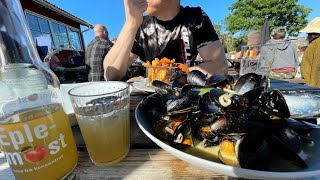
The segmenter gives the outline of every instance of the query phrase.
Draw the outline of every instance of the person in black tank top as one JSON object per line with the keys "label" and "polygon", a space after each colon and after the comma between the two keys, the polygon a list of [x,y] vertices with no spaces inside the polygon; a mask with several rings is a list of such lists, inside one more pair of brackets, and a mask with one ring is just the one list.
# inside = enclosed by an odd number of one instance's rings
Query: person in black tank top
{"label": "person in black tank top", "polygon": [[[124,0],[126,15],[126,22],[119,36],[116,44],[109,52],[104,61],[105,76],[106,80],[120,80],[125,74],[126,70],[134,61],[138,57],[143,61],[151,61],[157,58],[161,59],[165,57],[176,60],[176,62],[186,64],[190,70],[197,69],[209,75],[214,74],[226,75],[228,69],[223,47],[215,30],[207,14],[199,7],[184,7],[180,6],[180,0],[150,0],[142,2],[137,0]],[[205,62],[194,67],[194,61],[198,53]],[[147,15],[142,17],[145,10]]]}

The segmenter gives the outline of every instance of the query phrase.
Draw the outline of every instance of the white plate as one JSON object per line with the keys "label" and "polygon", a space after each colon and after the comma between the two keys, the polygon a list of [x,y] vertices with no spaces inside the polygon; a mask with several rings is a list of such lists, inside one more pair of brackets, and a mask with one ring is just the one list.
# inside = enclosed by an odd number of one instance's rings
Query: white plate
{"label": "white plate", "polygon": [[[229,166],[224,164],[207,160],[187,153],[174,148],[162,141],[157,138],[154,134],[150,118],[147,118],[146,111],[141,108],[141,103],[137,106],[135,114],[136,120],[139,126],[144,133],[155,143],[159,146],[166,151],[179,158],[193,165],[197,166],[219,173],[229,176],[242,178],[255,179],[301,179],[305,178],[312,179],[320,179],[320,138],[315,138],[315,143],[313,148],[315,148],[313,156],[306,161],[309,167],[304,169],[299,169],[299,171],[289,172],[283,172],[261,171],[253,170]],[[312,133],[312,137],[320,137],[320,131],[315,129]]]}
{"label": "white plate", "polygon": [[147,85],[146,87],[146,78],[133,82],[133,87],[139,90],[147,92],[155,92],[155,90],[153,86],[148,87]]}

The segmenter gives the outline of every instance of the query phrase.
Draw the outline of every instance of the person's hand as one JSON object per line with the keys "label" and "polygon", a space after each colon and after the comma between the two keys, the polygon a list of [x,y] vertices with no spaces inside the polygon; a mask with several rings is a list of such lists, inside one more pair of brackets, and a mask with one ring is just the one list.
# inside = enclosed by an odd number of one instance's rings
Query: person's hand
{"label": "person's hand", "polygon": [[148,5],[147,4],[146,0],[124,0],[124,4],[126,17],[126,23],[130,23],[128,24],[134,27],[138,27],[142,24],[143,18],[143,12],[146,11]]}

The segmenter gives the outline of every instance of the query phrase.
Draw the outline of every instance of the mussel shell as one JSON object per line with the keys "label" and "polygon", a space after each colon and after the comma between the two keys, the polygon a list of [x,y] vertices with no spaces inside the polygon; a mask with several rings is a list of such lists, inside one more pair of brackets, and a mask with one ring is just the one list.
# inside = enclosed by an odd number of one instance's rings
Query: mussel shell
{"label": "mussel shell", "polygon": [[152,83],[152,84],[154,87],[156,92],[161,95],[166,94],[177,95],[177,92],[171,88],[172,87],[168,84],[167,84],[164,82],[158,80],[154,80]]}
{"label": "mussel shell", "polygon": [[258,113],[258,109],[253,107],[249,107],[245,109],[240,111],[234,112],[229,112],[217,118],[216,119],[211,125],[210,123],[210,130],[215,134],[222,134],[220,135],[232,134],[237,133],[235,134],[240,134],[252,132],[258,132],[266,128],[266,122],[260,117]]}
{"label": "mussel shell", "polygon": [[231,84],[232,81],[233,83],[233,78],[234,77],[230,76],[225,77],[218,74],[213,74],[213,75],[208,78],[207,78],[205,86],[208,87],[218,87],[222,88],[222,89],[226,87],[226,86]]}
{"label": "mussel shell", "polygon": [[192,119],[192,116],[190,119],[191,128],[192,132],[192,136],[194,145],[198,145],[197,144],[202,142],[204,139],[208,141],[207,144],[207,148],[209,145],[213,146],[218,144],[219,137],[211,132],[209,128],[209,126],[214,119],[216,117],[212,116],[209,116],[206,115],[202,116],[197,116],[201,119]]}
{"label": "mussel shell", "polygon": [[200,97],[198,96],[198,92],[196,91],[190,91],[185,93],[184,93],[172,100],[167,106],[167,112],[172,113],[174,112],[172,111],[180,111],[186,109],[188,109],[188,111],[192,111],[194,108],[198,108],[195,106],[193,106],[198,104],[198,101]]}
{"label": "mussel shell", "polygon": [[192,85],[188,85],[188,84],[184,86],[183,87],[180,93],[185,93],[189,91],[195,91],[199,92],[199,93],[205,89],[206,88],[202,86]]}
{"label": "mussel shell", "polygon": [[161,99],[162,103],[166,106],[176,99],[177,97],[177,96],[170,94],[163,94],[162,96],[161,94]]}
{"label": "mussel shell", "polygon": [[215,114],[221,111],[219,104],[214,100],[213,101],[210,99],[210,95],[211,94],[207,93],[201,97],[199,101],[199,106],[198,104],[199,109],[202,113],[209,114]]}
{"label": "mussel shell", "polygon": [[174,73],[173,74],[170,80],[172,82],[177,79],[181,77],[182,76],[187,75],[185,71],[177,71]]}
{"label": "mussel shell", "polygon": [[258,134],[247,134],[242,140],[240,144],[239,143],[238,156],[241,168],[245,168],[257,170],[266,170],[268,167],[270,163],[271,159],[271,155],[272,155],[269,147],[263,136],[261,136]]}
{"label": "mussel shell", "polygon": [[[271,151],[276,154],[290,162],[295,165],[301,168],[307,168],[308,166],[304,160],[294,151],[293,152],[292,147],[288,146],[288,143],[279,138],[275,135],[274,135],[267,137],[267,141],[269,146],[270,146]],[[294,137],[293,139],[295,139]]]}
{"label": "mussel shell", "polygon": [[187,76],[187,80],[188,84],[193,85],[205,86],[206,82],[207,75],[203,74],[201,71],[197,70],[193,70],[189,72]]}
{"label": "mussel shell", "polygon": [[245,93],[258,87],[265,87],[267,81],[265,76],[263,76],[253,73],[249,73],[240,77],[237,82],[235,86],[234,87],[234,91],[241,95]]}
{"label": "mussel shell", "polygon": [[189,120],[185,121],[180,124],[175,128],[172,140],[171,144],[172,143],[174,145],[180,144],[184,146],[191,146],[193,144],[192,141],[191,128]]}
{"label": "mussel shell", "polygon": [[166,114],[167,114],[166,108],[166,104],[163,103],[162,96],[156,93],[154,93],[144,98],[141,103],[141,109],[143,109],[144,113],[145,111],[148,118],[149,119],[155,121],[161,119]]}
{"label": "mussel shell", "polygon": [[241,110],[249,106],[251,106],[250,105],[245,96],[243,96],[235,94],[230,94],[230,93],[218,88],[215,88],[211,90],[209,94],[210,94],[211,99],[214,99],[219,105],[222,109],[222,110],[226,112],[231,111],[236,111]]}
{"label": "mussel shell", "polygon": [[179,91],[181,91],[181,90],[187,83],[187,74],[182,74],[184,75],[181,75],[173,80],[172,85],[172,89]]}
{"label": "mussel shell", "polygon": [[223,95],[228,94],[227,92],[222,89],[218,88],[212,88],[214,89],[210,90],[209,94],[211,99],[214,100],[218,103],[219,103],[219,98]]}
{"label": "mussel shell", "polygon": [[243,97],[246,99],[247,103],[251,105],[253,103],[259,100],[259,98],[262,94],[264,90],[264,87],[258,87],[254,89],[247,92],[243,94]]}
{"label": "mussel shell", "polygon": [[283,96],[280,91],[276,90],[272,90],[274,91],[264,93],[261,97],[260,100],[260,105],[261,105],[263,110],[265,110],[265,113],[271,117],[271,119],[274,115],[275,117],[288,118],[290,117],[290,112],[288,108],[287,104]]}
{"label": "mussel shell", "polygon": [[171,130],[170,124],[172,123],[169,121],[164,120],[160,120],[156,122],[153,127],[153,130],[155,134],[158,138],[163,140],[167,140],[172,138],[172,134],[167,131],[166,132],[166,128],[170,128]]}
{"label": "mussel shell", "polygon": [[275,132],[272,134],[273,138],[275,138],[279,140],[283,145],[288,147],[292,151],[298,154],[302,149],[301,148],[301,143],[300,138],[296,132],[289,128],[283,128],[278,130],[273,130],[277,132]]}

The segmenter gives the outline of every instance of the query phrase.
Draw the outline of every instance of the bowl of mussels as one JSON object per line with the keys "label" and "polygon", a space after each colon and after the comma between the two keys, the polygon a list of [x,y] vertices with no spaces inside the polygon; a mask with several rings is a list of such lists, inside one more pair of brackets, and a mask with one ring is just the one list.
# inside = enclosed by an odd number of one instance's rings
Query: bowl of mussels
{"label": "bowl of mussels", "polygon": [[311,121],[320,117],[320,93],[294,92],[284,92],[277,90],[269,90],[269,79],[265,76],[252,73],[241,76],[235,84],[232,78],[215,75],[208,77],[200,71],[194,70],[187,74],[182,71],[175,72],[170,84],[159,81],[153,81],[156,93],[147,96],[140,102],[136,109],[136,121],[143,132],[154,142],[166,151],[187,162],[228,176],[255,179],[285,179],[313,177],[320,176],[320,133],[319,126]]}

